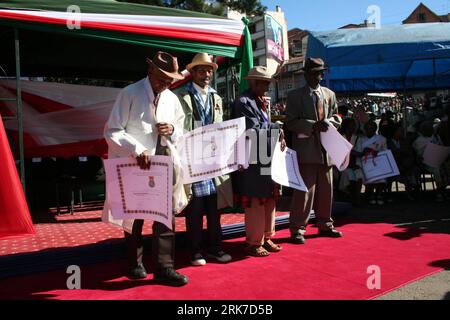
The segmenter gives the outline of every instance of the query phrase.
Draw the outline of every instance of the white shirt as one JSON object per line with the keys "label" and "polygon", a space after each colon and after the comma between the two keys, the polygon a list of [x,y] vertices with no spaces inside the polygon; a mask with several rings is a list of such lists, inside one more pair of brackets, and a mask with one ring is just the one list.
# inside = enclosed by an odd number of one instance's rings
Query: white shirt
{"label": "white shirt", "polygon": [[314,88],[309,87],[310,91],[310,96],[312,96],[314,103],[315,106],[317,103],[316,99],[316,95],[315,92],[317,92],[318,93],[321,100],[323,102],[324,99],[320,84],[319,86],[318,84],[317,88],[314,89]]}
{"label": "white shirt", "polygon": [[155,96],[147,77],[135,83],[124,88],[119,94],[116,100],[104,130],[104,136],[108,145],[109,158],[113,158],[131,156],[136,157],[146,150],[153,154],[155,154],[158,135],[155,123],[164,122],[174,125],[174,132],[170,138],[175,143],[183,133],[184,113],[181,105],[176,95],[169,90],[165,90],[161,93],[157,110],[153,104]]}
{"label": "white shirt", "polygon": [[208,87],[205,88],[205,89],[201,87],[194,82],[193,81],[193,85],[196,90],[200,95],[203,101],[204,105],[206,105],[206,103],[208,92]]}

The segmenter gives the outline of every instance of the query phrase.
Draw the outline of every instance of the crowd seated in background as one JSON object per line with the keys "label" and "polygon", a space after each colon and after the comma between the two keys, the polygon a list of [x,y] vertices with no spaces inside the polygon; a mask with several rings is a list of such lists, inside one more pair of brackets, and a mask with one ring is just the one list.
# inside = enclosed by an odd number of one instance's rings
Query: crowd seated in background
{"label": "crowd seated in background", "polygon": [[388,179],[388,187],[387,189],[388,193],[392,193],[392,182],[399,182],[405,185],[406,194],[409,200],[414,200],[413,194],[417,192],[418,182],[419,168],[418,168],[416,152],[412,146],[412,141],[406,137],[405,137],[403,125],[400,123],[394,124],[392,137],[389,138],[387,146],[392,152],[400,172],[399,176]]}
{"label": "crowd seated in background", "polygon": [[[337,183],[338,199],[351,201],[356,206],[366,203],[372,205],[381,205],[392,200],[392,191],[394,182],[398,191],[398,183],[404,184],[406,197],[410,200],[417,199],[420,188],[421,175],[426,174],[430,175],[436,184],[435,196],[437,201],[444,201],[449,199],[446,193],[446,188],[449,184],[450,178],[450,157],[438,168],[433,168],[423,163],[423,155],[426,145],[431,142],[443,146],[450,146],[450,141],[448,125],[448,118],[450,107],[448,97],[441,97],[437,99],[438,103],[430,103],[430,99],[413,99],[408,97],[406,101],[408,106],[408,114],[404,120],[401,105],[402,99],[372,99],[368,98],[358,99],[340,99],[339,113],[343,118],[343,122],[339,132],[354,146],[352,151],[348,168],[342,172],[335,170]],[[362,164],[371,155],[375,155],[380,151],[390,149],[400,171],[399,176],[370,183],[364,183]],[[361,197],[364,184],[365,198]],[[365,199],[364,203],[361,199]]]}
{"label": "crowd seated in background", "polygon": [[[361,138],[362,157],[360,159],[362,162],[369,161],[377,156],[378,152],[383,151],[387,149],[387,143],[386,138],[379,134],[377,134],[378,126],[374,121],[370,121],[365,124],[364,128],[365,134]],[[366,193],[370,204],[384,205],[384,198],[383,193],[385,189],[386,185],[386,179],[381,179],[369,183],[367,182],[365,183]],[[368,157],[372,156],[372,158]]]}
{"label": "crowd seated in background", "polygon": [[363,181],[363,175],[361,167],[361,158],[362,154],[361,143],[361,137],[357,132],[357,127],[356,120],[352,118],[347,118],[343,120],[340,130],[340,133],[354,146],[351,152],[349,166],[341,173],[338,185],[339,190],[348,196],[353,204],[358,207],[361,203],[361,198],[360,198]]}
{"label": "crowd seated in background", "polygon": [[444,144],[439,134],[437,134],[438,128],[434,128],[433,122],[429,121],[425,121],[420,124],[419,131],[419,135],[413,143],[413,147],[417,154],[419,164],[421,169],[432,174],[437,186],[436,195],[436,201],[443,202],[446,198],[445,190],[449,183],[450,179],[450,173],[448,163],[448,158],[439,168],[433,167],[423,163],[423,158],[424,152],[428,143],[432,143],[440,145],[444,145]]}

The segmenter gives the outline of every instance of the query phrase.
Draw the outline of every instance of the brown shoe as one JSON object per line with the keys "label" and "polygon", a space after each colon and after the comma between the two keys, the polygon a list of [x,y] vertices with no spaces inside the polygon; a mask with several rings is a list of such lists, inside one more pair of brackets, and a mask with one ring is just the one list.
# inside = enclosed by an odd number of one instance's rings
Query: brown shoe
{"label": "brown shoe", "polygon": [[271,240],[270,239],[266,241],[263,246],[267,251],[272,252],[278,252],[282,250],[283,249],[282,246],[276,244]]}
{"label": "brown shoe", "polygon": [[246,250],[248,254],[248,255],[256,257],[265,257],[270,255],[270,254],[264,247],[260,246],[249,246]]}

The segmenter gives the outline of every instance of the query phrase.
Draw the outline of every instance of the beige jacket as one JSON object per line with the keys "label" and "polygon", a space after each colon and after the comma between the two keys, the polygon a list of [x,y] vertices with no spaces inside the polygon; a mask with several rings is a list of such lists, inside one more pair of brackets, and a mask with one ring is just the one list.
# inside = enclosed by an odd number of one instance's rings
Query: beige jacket
{"label": "beige jacket", "polygon": [[[220,209],[233,206],[233,194],[231,178],[228,174],[214,179],[218,198],[218,209]],[[177,94],[181,103],[185,115],[184,124],[184,130],[191,131],[196,128],[194,123],[195,117],[193,106],[193,100],[187,90],[183,89]],[[218,123],[223,121],[223,103],[222,98],[214,92],[213,97],[214,104],[213,109],[213,122]],[[186,192],[188,199],[192,199],[193,195],[192,188],[190,184],[185,185]]]}

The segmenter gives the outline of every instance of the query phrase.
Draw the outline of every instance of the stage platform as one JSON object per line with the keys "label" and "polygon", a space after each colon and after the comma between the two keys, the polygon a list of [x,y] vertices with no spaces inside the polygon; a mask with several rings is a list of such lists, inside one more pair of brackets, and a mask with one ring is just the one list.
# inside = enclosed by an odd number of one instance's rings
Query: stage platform
{"label": "stage platform", "polygon": [[[125,257],[125,250],[122,229],[101,221],[102,202],[90,202],[76,207],[73,215],[66,213],[56,215],[56,208],[45,212],[36,212],[32,214],[36,232],[33,236],[20,237],[0,240],[0,278],[22,275],[67,267],[72,264],[81,265],[102,262]],[[221,219],[224,240],[245,236],[244,213],[223,213]],[[277,206],[276,229],[282,229],[287,228],[289,220],[289,198],[283,198]],[[177,248],[185,248],[187,243],[185,217],[176,217],[176,224],[177,238],[176,242]],[[350,210],[351,206],[345,203],[335,203],[333,210],[333,216],[344,214]],[[145,246],[149,248],[152,222],[146,220],[144,224]],[[203,226],[206,228],[206,218]],[[314,212],[311,217],[314,219]]]}

